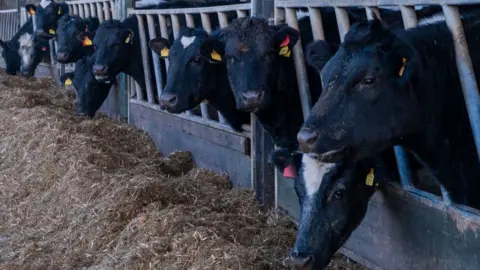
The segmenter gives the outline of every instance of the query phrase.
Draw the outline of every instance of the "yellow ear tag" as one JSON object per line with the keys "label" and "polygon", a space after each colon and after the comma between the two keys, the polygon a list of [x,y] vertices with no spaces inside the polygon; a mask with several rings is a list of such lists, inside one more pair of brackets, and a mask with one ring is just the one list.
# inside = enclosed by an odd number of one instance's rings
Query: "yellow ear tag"
{"label": "yellow ear tag", "polygon": [[291,51],[288,46],[283,46],[285,47],[281,47],[279,54],[279,55],[287,57],[290,57],[291,53]]}
{"label": "yellow ear tag", "polygon": [[60,6],[57,13],[59,15],[63,14],[62,13],[62,11]]}
{"label": "yellow ear tag", "polygon": [[214,60],[218,61],[222,61],[221,57],[214,49],[211,54],[211,58]]}
{"label": "yellow ear tag", "polygon": [[166,47],[164,48],[160,51],[160,55],[163,57],[168,57],[169,53],[169,49]]}
{"label": "yellow ear tag", "polygon": [[28,11],[30,15],[33,15],[37,12],[35,10],[31,8],[31,9],[28,10]]}
{"label": "yellow ear tag", "polygon": [[49,33],[53,35],[54,33],[55,35],[55,30],[54,29],[50,29],[49,32]]}
{"label": "yellow ear tag", "polygon": [[69,78],[65,80],[65,86],[69,86],[72,85],[72,80]]}
{"label": "yellow ear tag", "polygon": [[399,71],[399,76],[401,77],[403,74],[406,64],[407,60],[406,58],[402,58],[402,65]]}
{"label": "yellow ear tag", "polygon": [[125,43],[129,43],[130,41],[131,36],[129,33],[126,39],[125,38]]}
{"label": "yellow ear tag", "polygon": [[90,38],[86,36],[85,38],[84,36],[83,45],[84,46],[92,46],[93,44],[91,39],[88,39]]}
{"label": "yellow ear tag", "polygon": [[369,174],[366,176],[365,183],[367,186],[373,186],[374,178],[374,170],[375,169],[371,168]]}

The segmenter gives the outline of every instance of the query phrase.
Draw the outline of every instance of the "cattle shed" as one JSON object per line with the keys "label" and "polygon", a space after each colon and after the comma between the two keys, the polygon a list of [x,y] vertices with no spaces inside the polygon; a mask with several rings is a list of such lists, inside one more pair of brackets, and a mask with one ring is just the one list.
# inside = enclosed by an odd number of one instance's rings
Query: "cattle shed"
{"label": "cattle shed", "polygon": [[[206,103],[202,103],[197,110],[179,114],[171,114],[159,108],[158,97],[165,86],[164,75],[168,62],[161,59],[148,48],[148,40],[157,37],[168,38],[170,32],[176,38],[184,21],[187,26],[203,27],[208,33],[213,30],[211,17],[215,15],[221,28],[226,27],[232,19],[248,16],[260,16],[269,19],[271,24],[285,23],[298,30],[298,11],[306,12],[310,17],[314,40],[325,39],[321,16],[323,7],[334,7],[341,40],[351,27],[345,7],[363,7],[369,18],[379,14],[378,6],[391,8],[402,14],[404,28],[414,27],[418,22],[415,10],[419,5],[441,5],[448,26],[454,36],[457,66],[477,148],[480,154],[480,97],[457,6],[480,4],[478,0],[265,0],[253,0],[249,3],[198,8],[170,9],[135,9],[134,2],[127,0],[67,0],[71,13],[84,17],[95,16],[101,20],[122,19],[130,15],[136,16],[139,24],[142,59],[145,72],[146,89],[142,90],[132,78],[121,74],[100,110],[112,117],[123,119],[133,125],[147,131],[161,152],[167,153],[177,150],[187,150],[192,152],[197,166],[227,172],[236,187],[250,187],[256,189],[256,196],[266,209],[275,207],[285,211],[295,219],[299,218],[299,204],[294,189],[294,181],[283,177],[269,161],[270,154],[275,148],[272,140],[252,113],[248,131],[236,132],[227,125],[224,118]],[[400,183],[385,183],[370,201],[367,215],[342,248],[341,252],[371,269],[480,269],[480,211],[464,205],[457,205],[443,199],[441,191],[434,193],[413,184],[411,173],[407,165],[405,150],[397,146],[395,150],[399,166]],[[311,100],[301,39],[292,50],[304,117],[308,116],[311,106],[315,101]],[[7,41],[30,16],[21,9],[0,10],[0,38]],[[55,63],[53,56],[50,63],[43,63],[37,70],[37,76],[53,75],[56,79],[73,66]],[[202,25],[195,25],[194,16],[200,16]],[[51,46],[51,55],[54,55],[55,46]],[[0,58],[0,67],[5,65]]]}

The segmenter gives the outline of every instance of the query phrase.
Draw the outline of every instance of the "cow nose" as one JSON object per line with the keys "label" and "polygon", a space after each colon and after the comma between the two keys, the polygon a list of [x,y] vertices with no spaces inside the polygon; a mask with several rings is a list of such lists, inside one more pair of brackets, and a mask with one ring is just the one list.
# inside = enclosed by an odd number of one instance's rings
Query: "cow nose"
{"label": "cow nose", "polygon": [[264,91],[247,91],[249,92],[242,93],[242,100],[245,107],[250,109],[258,107],[263,103],[264,95]]}
{"label": "cow nose", "polygon": [[63,61],[67,59],[68,55],[68,53],[64,52],[57,52],[56,57],[57,61]]}
{"label": "cow nose", "polygon": [[94,70],[95,75],[106,75],[107,73],[107,67],[104,65],[97,65],[96,63],[93,67],[93,72]]}
{"label": "cow nose", "polygon": [[305,266],[310,262],[312,261],[313,257],[313,256],[306,253],[295,251],[291,253],[291,259],[294,265],[295,264],[297,266]]}
{"label": "cow nose", "polygon": [[160,101],[159,101],[161,109],[166,109],[171,108],[175,106],[177,102],[177,96],[172,94],[162,94],[160,97]]}
{"label": "cow nose", "polygon": [[304,128],[303,128],[298,132],[297,137],[300,149],[302,152],[307,153],[312,152],[319,135],[317,132],[310,129]]}

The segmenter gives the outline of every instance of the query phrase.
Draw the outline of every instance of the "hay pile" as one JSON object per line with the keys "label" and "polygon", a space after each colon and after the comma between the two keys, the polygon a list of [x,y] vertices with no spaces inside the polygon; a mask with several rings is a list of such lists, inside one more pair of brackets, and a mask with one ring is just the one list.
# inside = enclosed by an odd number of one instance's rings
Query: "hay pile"
{"label": "hay pile", "polygon": [[[261,213],[251,191],[232,189],[226,175],[219,175],[203,169],[193,169],[192,156],[187,152],[175,152],[163,158],[146,134],[130,126],[101,117],[94,120],[75,117],[72,110],[72,95],[60,90],[48,79],[30,80],[7,76],[2,73],[0,77],[0,269],[72,269],[76,268],[107,269],[288,269],[285,258],[295,236],[294,226],[285,216]],[[351,268],[348,264],[341,267],[333,265],[332,269]]]}

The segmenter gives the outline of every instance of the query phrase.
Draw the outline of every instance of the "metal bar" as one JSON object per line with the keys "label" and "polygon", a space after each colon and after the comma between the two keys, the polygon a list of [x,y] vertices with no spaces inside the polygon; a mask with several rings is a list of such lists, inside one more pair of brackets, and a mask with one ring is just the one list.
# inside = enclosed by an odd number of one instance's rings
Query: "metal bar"
{"label": "metal bar", "polygon": [[84,4],[84,6],[85,18],[91,17],[90,16],[90,9],[89,4]]}
{"label": "metal bar", "polygon": [[336,6],[334,8],[337,20],[338,28],[342,43],[345,35],[348,31],[350,27],[350,23],[349,21],[348,14],[345,8],[341,8]]}
{"label": "metal bar", "polygon": [[79,4],[79,15],[81,18],[85,18],[84,6],[83,4]]}
{"label": "metal bar", "polygon": [[285,22],[285,9],[281,8],[276,8],[275,10],[275,14],[274,23],[276,24],[280,24]]}
{"label": "metal bar", "polygon": [[237,14],[237,16],[238,18],[247,17],[247,12],[244,10],[236,10]]}
{"label": "metal bar", "polygon": [[[310,113],[311,103],[311,99],[308,80],[307,75],[306,66],[304,60],[304,56],[302,48],[302,42],[300,38],[297,43],[293,48],[293,55],[298,85],[300,98],[301,99],[302,109],[304,119],[306,119]],[[296,15],[296,10],[291,8],[286,8],[286,19],[289,26],[299,31],[298,21]]]}
{"label": "metal bar", "polygon": [[78,5],[74,4],[70,6],[73,6],[73,14],[75,15],[79,15]]}
{"label": "metal bar", "polygon": [[404,27],[406,29],[408,29],[416,26],[418,22],[417,17],[415,12],[415,8],[411,6],[400,6],[400,9],[403,21]]}
{"label": "metal bar", "polygon": [[92,3],[89,4],[90,8],[90,15],[95,18],[98,17],[96,9],[96,4]]}
{"label": "metal bar", "polygon": [[475,0],[275,0],[276,7],[290,7],[294,8],[303,7],[330,7],[334,6],[343,7],[373,6],[397,6],[406,4],[411,5],[438,5],[442,4],[453,5],[470,5],[474,3],[479,3]]}
{"label": "metal bar", "polygon": [[[155,79],[157,90],[157,94],[159,98],[163,90],[162,88],[164,83],[163,80],[161,72],[161,65],[159,56],[151,50],[150,50],[152,57],[154,67]],[[154,21],[153,16],[155,15],[146,15],[147,19],[148,30],[150,39],[157,37],[156,35]]]}
{"label": "metal bar", "polygon": [[[146,35],[145,30],[145,26],[143,20],[142,15],[137,15],[137,19],[138,23],[140,41],[142,57],[145,81],[147,95],[147,99],[149,103],[154,103],[153,90],[152,92],[151,77],[148,56],[148,49]],[[143,95],[143,91],[141,91],[142,93]],[[142,95],[142,99],[143,101],[143,97]],[[138,91],[137,94],[138,96]]]}
{"label": "metal bar", "polygon": [[174,14],[169,15],[171,16],[172,28],[174,36],[174,39],[177,39],[179,34],[180,29],[180,25],[178,15]]}
{"label": "metal bar", "polygon": [[113,19],[118,19],[118,13],[117,11],[118,9],[115,1],[111,0],[113,1],[110,1],[110,4],[112,16]]}
{"label": "metal bar", "polygon": [[193,16],[192,14],[185,14],[186,23],[188,27],[193,28],[195,27]]}
{"label": "metal bar", "polygon": [[111,20],[112,18],[110,8],[110,3],[108,2],[104,2],[104,9],[105,19],[107,20]]}
{"label": "metal bar", "polygon": [[35,14],[30,16],[32,17],[33,28],[33,32],[36,32],[37,28],[36,19],[35,18]]}
{"label": "metal bar", "polygon": [[225,12],[218,12],[217,14],[218,16],[220,28],[224,28],[228,26],[228,20],[227,16]]}
{"label": "metal bar", "polygon": [[[166,18],[164,15],[158,15],[159,18],[160,28],[161,37],[166,39],[170,38],[168,36],[168,32]],[[165,61],[166,70],[168,70],[169,64],[169,62],[167,58]]]}
{"label": "metal bar", "polygon": [[[211,24],[209,16],[209,14],[205,13],[201,13],[201,17],[202,25],[204,29],[207,33],[211,33]],[[204,102],[202,101],[200,105],[201,110],[202,118],[209,120],[210,118],[208,114],[208,105]],[[220,113],[219,112],[219,117],[221,117],[223,118]]]}
{"label": "metal bar", "polygon": [[466,39],[459,13],[458,8],[453,6],[441,5],[446,19],[446,22],[453,36],[456,58],[456,62],[465,101],[476,146],[479,160],[480,160],[480,96],[471,58],[469,53]]}
{"label": "metal bar", "polygon": [[376,18],[381,19],[380,14],[378,7],[372,7],[366,6],[368,7],[365,7],[367,18],[368,20],[372,20],[373,18],[373,14],[377,15],[376,16]]}
{"label": "metal bar", "polygon": [[310,7],[308,8],[311,22],[313,36],[314,40],[325,40],[325,37],[323,25],[320,9],[316,8],[312,8]]}
{"label": "metal bar", "polygon": [[154,9],[142,10],[128,9],[128,14],[152,14],[156,15],[160,14],[164,15],[173,14],[183,14],[187,13],[190,14],[211,13],[222,12],[235,11],[244,13],[246,17],[246,11],[251,9],[251,4],[235,4],[233,5],[216,6],[197,8],[192,8],[170,9]]}
{"label": "metal bar", "polygon": [[103,7],[102,3],[96,3],[97,14],[97,18],[98,17],[100,22],[103,22],[104,20],[104,14]]}

